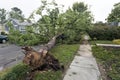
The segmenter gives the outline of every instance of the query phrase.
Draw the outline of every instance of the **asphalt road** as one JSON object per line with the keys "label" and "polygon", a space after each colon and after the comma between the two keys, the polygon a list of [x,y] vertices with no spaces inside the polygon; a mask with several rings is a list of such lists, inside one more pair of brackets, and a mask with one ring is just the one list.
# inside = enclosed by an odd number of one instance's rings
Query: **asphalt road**
{"label": "asphalt road", "polygon": [[[20,46],[13,45],[9,44],[1,44],[0,42],[0,71],[5,68],[11,67],[18,63],[22,61],[24,57],[24,53],[23,55],[22,50]],[[38,49],[43,45],[39,45],[37,46],[33,46],[32,48],[36,50],[40,50]]]}
{"label": "asphalt road", "polygon": [[24,54],[22,52],[21,47],[15,45],[5,44],[0,44],[0,70],[2,70],[4,68],[11,67],[22,60],[24,56]]}

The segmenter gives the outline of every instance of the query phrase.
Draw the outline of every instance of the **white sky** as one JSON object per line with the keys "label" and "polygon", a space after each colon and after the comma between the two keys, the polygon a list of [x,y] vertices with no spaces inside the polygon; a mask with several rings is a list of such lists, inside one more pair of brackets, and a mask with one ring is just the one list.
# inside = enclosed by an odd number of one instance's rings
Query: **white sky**
{"label": "white sky", "polygon": [[[94,16],[96,22],[97,21],[101,21],[105,22],[105,17],[106,19],[108,15],[111,11],[111,8],[112,10],[114,4],[120,2],[120,0],[57,0],[55,1],[59,4],[63,4],[65,7],[63,8],[68,9],[66,8],[70,6],[75,2],[83,2],[89,6],[90,10]],[[23,12],[23,14],[27,17],[34,11],[32,10],[36,10],[40,5],[40,0],[0,0],[0,8],[4,8],[8,11],[11,11],[9,10],[13,7],[17,7],[20,8]],[[49,1],[51,0],[47,0]]]}

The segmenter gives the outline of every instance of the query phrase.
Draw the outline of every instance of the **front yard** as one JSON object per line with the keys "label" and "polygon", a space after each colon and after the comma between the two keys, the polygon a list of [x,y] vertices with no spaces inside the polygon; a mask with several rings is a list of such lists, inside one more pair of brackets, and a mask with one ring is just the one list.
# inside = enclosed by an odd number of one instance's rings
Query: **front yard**
{"label": "front yard", "polygon": [[90,41],[90,44],[93,45],[96,43],[99,44],[113,44],[113,42],[108,40],[93,40],[95,41]]}
{"label": "front yard", "polygon": [[118,49],[111,49],[107,50],[101,47],[95,46],[92,47],[93,55],[95,56],[99,66],[102,76],[103,80],[120,80],[120,50]]}

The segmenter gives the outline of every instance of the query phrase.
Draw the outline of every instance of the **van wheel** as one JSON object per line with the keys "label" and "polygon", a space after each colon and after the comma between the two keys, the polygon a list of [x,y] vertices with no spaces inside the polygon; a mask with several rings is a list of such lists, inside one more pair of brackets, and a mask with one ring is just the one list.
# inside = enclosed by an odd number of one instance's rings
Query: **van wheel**
{"label": "van wheel", "polygon": [[6,40],[2,40],[2,43],[6,43]]}

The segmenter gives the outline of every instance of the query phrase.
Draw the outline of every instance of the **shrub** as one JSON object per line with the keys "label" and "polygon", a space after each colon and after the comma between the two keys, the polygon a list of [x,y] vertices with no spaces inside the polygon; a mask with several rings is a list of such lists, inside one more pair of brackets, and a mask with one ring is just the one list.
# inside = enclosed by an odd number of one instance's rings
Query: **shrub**
{"label": "shrub", "polygon": [[119,44],[120,44],[120,39],[116,39],[112,41],[114,42],[112,43]]}
{"label": "shrub", "polygon": [[120,33],[119,35],[120,31],[120,27],[112,27],[106,26],[103,26],[99,27],[95,27],[91,29],[88,29],[87,31],[90,36],[92,39],[96,38],[98,40],[108,40],[119,39],[120,37]]}
{"label": "shrub", "polygon": [[6,33],[5,32],[1,32],[1,35],[6,35]]}

